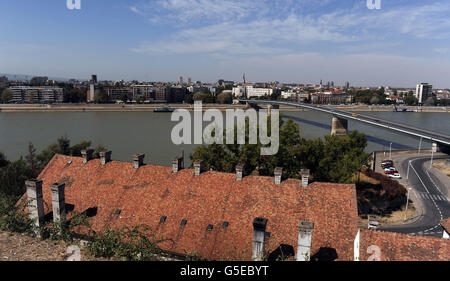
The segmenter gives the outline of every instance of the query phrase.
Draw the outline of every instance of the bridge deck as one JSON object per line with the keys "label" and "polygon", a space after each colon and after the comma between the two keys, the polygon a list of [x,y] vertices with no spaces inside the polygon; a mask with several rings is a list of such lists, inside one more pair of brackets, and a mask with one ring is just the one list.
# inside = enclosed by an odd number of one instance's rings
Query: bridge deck
{"label": "bridge deck", "polygon": [[450,136],[444,134],[431,131],[403,124],[385,120],[361,114],[357,114],[341,110],[337,110],[330,108],[322,106],[318,106],[300,103],[280,101],[258,100],[240,100],[240,102],[254,103],[258,104],[274,104],[298,107],[324,112],[325,113],[334,115],[341,118],[357,121],[391,130],[426,139],[439,144],[450,145]]}

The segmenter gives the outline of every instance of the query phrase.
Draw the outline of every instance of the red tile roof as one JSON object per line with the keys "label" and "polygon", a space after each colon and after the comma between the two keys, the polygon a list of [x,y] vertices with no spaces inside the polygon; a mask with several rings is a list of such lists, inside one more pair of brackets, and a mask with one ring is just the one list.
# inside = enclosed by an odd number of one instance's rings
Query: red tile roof
{"label": "red tile roof", "polygon": [[446,230],[446,232],[450,234],[450,218],[449,218],[445,220],[442,220],[440,223],[442,227]]}
{"label": "red tile roof", "polygon": [[[353,244],[357,229],[358,218],[355,186],[346,184],[314,183],[306,188],[300,187],[302,181],[289,179],[280,185],[275,185],[273,177],[247,176],[241,181],[236,181],[234,174],[208,171],[196,177],[190,169],[181,170],[178,174],[173,174],[170,167],[147,165],[135,170],[132,163],[112,161],[103,166],[98,159],[82,164],[82,158],[56,155],[38,177],[43,180],[43,192],[47,212],[51,211],[51,199],[50,184],[57,182],[66,182],[66,204],[74,204],[74,211],[81,212],[97,206],[97,214],[90,219],[90,224],[96,231],[125,226],[149,225],[154,233],[174,242],[165,242],[160,245],[164,250],[181,254],[197,250],[205,258],[217,260],[227,259],[242,260],[251,259],[254,217],[263,217],[268,219],[266,231],[272,233],[266,240],[266,249],[270,252],[282,244],[287,244],[297,248],[298,226],[299,221],[308,221],[314,223],[311,254],[314,255],[322,246],[336,249],[339,260],[353,260]],[[187,219],[187,224],[183,228],[180,224],[183,219]],[[159,223],[162,216],[168,217],[164,223]],[[209,224],[213,225],[212,231],[206,230]],[[229,222],[229,227],[223,227],[223,222]],[[115,214],[116,210],[121,210],[120,214]]]}
{"label": "red tile roof", "polygon": [[379,248],[380,258],[381,261],[450,261],[450,240],[433,237],[419,236],[415,236],[397,233],[370,230],[362,229],[360,233],[360,261],[366,261],[376,253],[373,247],[369,250],[370,246],[375,246]]}

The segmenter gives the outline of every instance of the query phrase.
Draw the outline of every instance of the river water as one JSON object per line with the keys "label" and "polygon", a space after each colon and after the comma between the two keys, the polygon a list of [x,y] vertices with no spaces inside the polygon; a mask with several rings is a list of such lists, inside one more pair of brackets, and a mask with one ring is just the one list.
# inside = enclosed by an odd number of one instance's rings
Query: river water
{"label": "river water", "polygon": [[[0,151],[7,155],[9,160],[15,160],[27,153],[28,143],[32,142],[39,151],[55,141],[60,136],[67,135],[74,144],[84,140],[90,140],[94,146],[100,144],[112,150],[112,159],[130,162],[134,153],[146,153],[145,162],[169,166],[173,158],[184,151],[186,156],[193,152],[195,145],[174,145],[171,140],[171,130],[177,123],[171,121],[171,113],[135,112],[46,112],[12,113],[0,112]],[[370,152],[376,150],[384,150],[388,151],[391,141],[393,149],[417,149],[419,145],[419,139],[402,134],[367,125],[354,121],[349,121],[348,127],[350,131],[357,130],[366,134],[369,142],[366,150]],[[380,119],[390,120],[450,135],[450,113],[382,112],[364,112],[363,114],[374,116]],[[297,112],[283,112],[284,118],[291,118],[300,125],[301,135],[305,138],[317,138],[329,134],[331,130],[331,115],[312,111],[299,111]],[[431,143],[423,142],[422,148],[431,148]]]}

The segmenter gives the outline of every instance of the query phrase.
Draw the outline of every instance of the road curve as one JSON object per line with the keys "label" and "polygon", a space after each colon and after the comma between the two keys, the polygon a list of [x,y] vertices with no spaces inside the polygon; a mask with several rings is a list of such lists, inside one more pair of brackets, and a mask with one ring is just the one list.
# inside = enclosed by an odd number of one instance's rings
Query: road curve
{"label": "road curve", "polygon": [[[407,172],[409,160],[411,163],[409,171],[409,185],[412,189],[410,195],[412,200],[416,203],[416,207],[422,209],[422,213],[417,220],[410,224],[380,227],[380,229],[390,231],[418,235],[425,235],[429,236],[442,237],[443,228],[439,225],[441,220],[450,217],[450,203],[444,190],[450,188],[445,186],[438,178],[428,171],[430,168],[423,164],[430,161],[430,157],[412,157],[396,164],[402,167],[400,169]],[[448,158],[448,156],[437,157],[434,159],[441,159]],[[406,173],[403,174],[406,178]]]}

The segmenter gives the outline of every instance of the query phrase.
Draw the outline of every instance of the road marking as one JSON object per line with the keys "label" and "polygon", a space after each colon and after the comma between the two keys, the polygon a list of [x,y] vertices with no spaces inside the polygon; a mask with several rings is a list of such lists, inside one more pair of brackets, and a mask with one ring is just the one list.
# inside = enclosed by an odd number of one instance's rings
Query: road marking
{"label": "road marking", "polygon": [[434,181],[431,177],[427,169],[426,172],[426,173],[432,183],[443,197],[447,200],[444,201],[450,201],[450,200],[446,198],[444,194],[443,194],[441,190]]}
{"label": "road marking", "polygon": [[[414,161],[420,159],[419,157],[418,159],[412,160],[411,163],[411,167],[414,172],[419,180],[422,184],[428,194],[427,193],[427,197],[430,193],[428,189],[418,174],[416,170],[412,164]],[[439,221],[443,220],[443,215],[440,209],[435,200],[431,198],[431,200],[435,206],[438,211],[440,216],[440,220]],[[437,225],[431,228],[424,231],[422,232],[426,233],[431,231],[435,229],[440,226],[440,223],[437,224]],[[431,182],[437,187],[433,181]],[[441,192],[439,188],[436,188],[440,191],[438,192]],[[429,175],[428,173],[428,177],[430,177]],[[428,172],[427,170],[426,172]]]}

